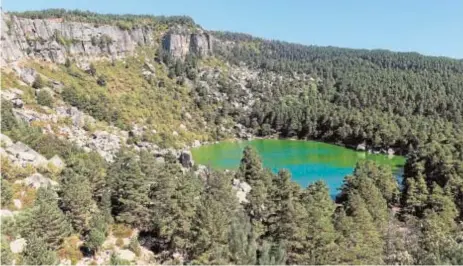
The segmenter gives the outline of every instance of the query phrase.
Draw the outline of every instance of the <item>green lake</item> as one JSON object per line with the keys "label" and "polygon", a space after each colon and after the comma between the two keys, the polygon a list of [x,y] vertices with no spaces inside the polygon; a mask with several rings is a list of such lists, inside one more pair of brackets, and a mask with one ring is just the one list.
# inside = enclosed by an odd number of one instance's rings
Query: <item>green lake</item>
{"label": "green lake", "polygon": [[358,161],[366,159],[373,160],[380,164],[389,165],[393,170],[399,179],[402,174],[403,166],[405,163],[405,157],[401,156],[390,156],[383,154],[370,154],[361,151],[357,151],[340,146],[320,142],[310,141],[259,139],[250,141],[226,141],[215,144],[205,145],[191,150],[194,161],[198,164],[207,165],[214,169],[237,169],[245,146],[250,145],[258,151],[263,162],[264,167],[269,168],[275,172],[283,168],[288,169],[292,174],[292,179],[304,187],[313,182],[322,179],[329,185],[332,196],[336,194],[338,189],[341,185],[344,177],[352,173],[355,166]]}

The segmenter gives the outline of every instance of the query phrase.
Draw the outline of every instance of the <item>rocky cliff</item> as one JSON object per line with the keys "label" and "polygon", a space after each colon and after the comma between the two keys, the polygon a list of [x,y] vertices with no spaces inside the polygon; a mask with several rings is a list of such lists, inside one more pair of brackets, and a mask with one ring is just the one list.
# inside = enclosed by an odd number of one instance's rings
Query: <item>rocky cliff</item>
{"label": "rocky cliff", "polygon": [[[125,30],[113,25],[96,26],[89,23],[84,23],[53,18],[49,19],[32,19],[16,17],[2,12],[1,25],[1,46],[2,52],[0,63],[4,65],[29,57],[56,63],[65,63],[66,57],[71,57],[79,63],[101,58],[117,59],[133,54],[138,46],[153,46],[155,43],[153,31],[150,27],[139,27],[129,30]],[[211,54],[212,50],[210,35],[201,31],[194,33],[184,30],[174,29],[164,33],[162,45],[174,58],[183,58],[189,53],[195,53],[202,56]]]}
{"label": "rocky cliff", "polygon": [[64,63],[68,56],[72,57],[79,61],[91,60],[99,57],[120,58],[133,53],[138,45],[153,45],[152,31],[148,28],[138,28],[130,30],[123,30],[115,26],[105,25],[97,27],[91,24],[76,22],[66,22],[59,19],[31,19],[21,18],[2,13],[2,40],[1,44],[2,50],[1,62],[2,64],[16,61],[26,57],[33,57],[52,62],[59,63]]}
{"label": "rocky cliff", "polygon": [[207,33],[200,31],[192,32],[186,29],[176,28],[171,30],[164,36],[163,41],[163,48],[169,52],[174,58],[184,58],[187,54],[192,53],[200,56],[204,56],[211,55],[212,51],[212,43],[211,36]]}

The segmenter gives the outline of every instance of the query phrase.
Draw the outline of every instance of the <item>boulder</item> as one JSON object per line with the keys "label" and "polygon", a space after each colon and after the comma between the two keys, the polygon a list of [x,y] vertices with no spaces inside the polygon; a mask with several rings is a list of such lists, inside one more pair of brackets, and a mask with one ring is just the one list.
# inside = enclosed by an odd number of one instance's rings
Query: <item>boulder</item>
{"label": "boulder", "polygon": [[21,200],[17,199],[13,199],[13,203],[16,208],[16,209],[20,209],[22,208],[22,204]]}
{"label": "boulder", "polygon": [[146,61],[144,63],[144,68],[146,68],[149,72],[154,73],[155,73],[155,68],[150,62]]}
{"label": "boulder", "polygon": [[357,145],[356,150],[362,151],[366,151],[366,144],[365,143],[361,143]]}
{"label": "boulder", "polygon": [[193,144],[192,145],[193,148],[200,147],[201,146],[201,142],[198,140],[194,140]]}
{"label": "boulder", "polygon": [[137,255],[133,252],[129,250],[125,249],[121,249],[121,250],[116,251],[117,257],[120,259],[124,260],[131,261],[135,260],[136,256]]}
{"label": "boulder", "polygon": [[85,123],[84,117],[84,113],[80,111],[75,107],[71,107],[69,110],[69,114],[75,127],[83,127]]}
{"label": "boulder", "polygon": [[23,93],[24,92],[18,89],[12,88],[13,89],[3,90],[1,92],[1,98],[12,103],[14,108],[22,108],[24,104],[24,103],[21,98],[21,96]]}
{"label": "boulder", "polygon": [[15,214],[12,211],[4,209],[3,209],[1,210],[0,211],[0,217],[11,217]]}
{"label": "boulder", "polygon": [[48,164],[50,164],[54,167],[58,169],[63,169],[65,166],[65,164],[63,160],[57,155],[54,156],[50,159],[48,160]]}
{"label": "boulder", "polygon": [[21,99],[17,98],[15,99],[14,99],[11,101],[13,105],[14,108],[22,108],[24,106],[24,102]]}
{"label": "boulder", "polygon": [[106,161],[111,162],[114,160],[114,156],[119,150],[121,146],[121,138],[116,135],[109,133],[105,131],[97,131],[92,134],[92,138],[90,140],[90,144],[89,142],[88,147],[98,152]]}
{"label": "boulder", "polygon": [[236,189],[236,195],[240,203],[247,202],[248,202],[247,198],[246,197],[247,195],[251,190],[252,189],[250,185],[244,181],[240,181],[239,179],[233,179],[232,187],[235,191]]}
{"label": "boulder", "polygon": [[26,145],[20,142],[16,142],[16,143],[10,146],[5,149],[9,154],[11,154],[14,159],[14,161],[23,166],[30,164],[36,167],[43,165],[46,165],[48,162],[46,158],[38,153],[37,152]]}
{"label": "boulder", "polygon": [[13,145],[13,143],[11,139],[7,136],[3,134],[0,133],[0,142],[2,147],[8,147],[12,145]]}
{"label": "boulder", "polygon": [[58,81],[54,80],[52,80],[51,83],[52,88],[54,91],[54,92],[59,94],[62,93],[62,92],[64,88],[64,84]]}
{"label": "boulder", "polygon": [[191,153],[190,151],[182,151],[180,154],[179,158],[179,162],[181,163],[183,167],[187,168],[191,168],[194,164]]}
{"label": "boulder", "polygon": [[387,154],[390,156],[396,155],[395,154],[395,153],[394,149],[390,148],[387,150]]}
{"label": "boulder", "polygon": [[37,73],[34,68],[22,68],[16,67],[15,70],[19,75],[22,81],[29,85],[32,85],[35,80]]}
{"label": "boulder", "polygon": [[52,180],[49,178],[43,176],[43,175],[39,173],[35,173],[30,176],[22,180],[17,181],[14,183],[19,183],[27,186],[36,188],[37,189],[41,187],[46,187],[57,186],[58,184],[57,182]]}
{"label": "boulder", "polygon": [[26,245],[27,244],[25,239],[24,238],[20,238],[15,240],[11,242],[10,241],[10,246],[11,252],[15,254],[23,252]]}

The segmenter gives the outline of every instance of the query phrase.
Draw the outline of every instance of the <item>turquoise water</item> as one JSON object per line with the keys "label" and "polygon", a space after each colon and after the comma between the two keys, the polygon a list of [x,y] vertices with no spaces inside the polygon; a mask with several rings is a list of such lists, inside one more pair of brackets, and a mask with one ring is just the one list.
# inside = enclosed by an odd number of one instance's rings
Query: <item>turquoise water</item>
{"label": "turquoise water", "polygon": [[196,163],[206,165],[218,170],[229,169],[237,169],[241,158],[243,149],[247,145],[253,146],[259,153],[263,162],[264,167],[269,168],[275,172],[283,168],[288,169],[292,175],[292,179],[304,187],[313,182],[321,179],[325,181],[329,187],[332,195],[337,194],[337,189],[341,186],[343,178],[347,175],[352,174],[354,168],[357,162],[364,159],[373,160],[380,164],[389,165],[397,176],[401,176],[405,158],[401,156],[394,156],[390,158],[386,155],[382,154],[369,154],[352,150],[344,147],[320,142],[312,141],[278,140],[264,139],[266,140],[238,141],[226,141],[215,144],[207,145],[192,149],[193,158]]}

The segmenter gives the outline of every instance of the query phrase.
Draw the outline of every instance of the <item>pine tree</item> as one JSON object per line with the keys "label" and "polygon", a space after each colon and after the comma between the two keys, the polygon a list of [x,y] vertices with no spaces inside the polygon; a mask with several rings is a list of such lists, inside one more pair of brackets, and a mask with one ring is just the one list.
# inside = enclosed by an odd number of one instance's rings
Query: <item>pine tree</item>
{"label": "pine tree", "polygon": [[145,229],[151,227],[151,213],[148,207],[150,202],[148,195],[149,190],[149,186],[145,177],[140,168],[139,163],[136,158],[135,154],[121,149],[109,170],[109,175],[111,180],[112,192],[113,211],[116,217],[116,221],[132,225],[141,229]]}
{"label": "pine tree", "polygon": [[260,255],[258,261],[259,261],[259,265],[284,265],[287,260],[285,248],[280,244],[275,244],[265,241],[264,241],[261,248]]}
{"label": "pine tree", "polygon": [[215,177],[212,173],[208,178],[205,190],[201,198],[201,202],[198,206],[192,228],[193,240],[192,255],[196,262],[202,264],[223,264],[228,263],[229,256],[228,251],[228,240],[231,223],[231,218],[234,216],[239,205],[236,197],[232,190],[230,180],[219,174]]}
{"label": "pine tree", "polygon": [[99,203],[102,197],[103,191],[108,189],[107,178],[106,174],[107,170],[107,164],[104,160],[98,153],[94,152],[87,153],[82,153],[72,154],[69,159],[66,160],[66,166],[71,169],[76,173],[86,178],[89,182],[94,200]]}
{"label": "pine tree", "polygon": [[340,249],[344,252],[340,252],[340,261],[349,264],[382,264],[383,243],[381,237],[381,233],[376,226],[374,219],[368,210],[366,204],[361,196],[354,192],[349,195],[348,200],[345,205],[345,211],[341,209],[337,215],[336,225],[338,230],[344,235],[339,241]]}
{"label": "pine tree", "polygon": [[229,234],[229,244],[230,262],[237,265],[251,265],[256,264],[257,260],[256,256],[257,254],[257,249],[256,236],[252,229],[251,223],[249,218],[243,210],[239,210],[233,220],[231,226]]}
{"label": "pine tree", "polygon": [[455,220],[458,215],[458,212],[452,198],[445,194],[442,188],[435,183],[434,182],[432,194],[430,195],[428,204],[430,208],[425,210],[422,230],[423,234],[420,241],[422,246],[425,251],[425,255],[421,262],[428,264],[439,264],[446,263],[449,258],[446,258],[447,249],[455,242],[454,238],[457,228]]}
{"label": "pine tree", "polygon": [[270,210],[271,213],[268,219],[268,229],[265,235],[274,243],[281,244],[282,247],[286,248],[288,263],[293,264],[301,263],[301,255],[307,251],[302,251],[302,243],[305,237],[305,233],[301,225],[305,217],[305,209],[294,199],[294,190],[291,181],[291,174],[286,170],[280,170],[278,174],[274,176],[273,188],[275,188],[271,193],[271,199],[273,202],[274,209]]}
{"label": "pine tree", "polygon": [[91,187],[88,180],[83,176],[79,175],[71,170],[65,172],[61,195],[62,209],[69,218],[73,226],[76,231],[82,233],[89,230],[89,222],[91,218],[91,214],[96,208],[96,204],[92,198]]}
{"label": "pine tree", "polygon": [[347,176],[344,180],[340,193],[337,197],[337,202],[345,204],[349,202],[349,196],[356,194],[361,197],[366,207],[372,216],[378,228],[382,230],[386,228],[389,215],[389,211],[387,207],[387,202],[379,189],[376,185],[373,179],[365,175],[364,164],[358,164],[352,176]]}
{"label": "pine tree", "polygon": [[159,172],[157,176],[154,179],[149,194],[150,199],[153,204],[151,209],[154,214],[153,219],[154,230],[157,237],[164,240],[168,246],[170,244],[174,229],[172,223],[174,222],[175,216],[179,211],[178,201],[175,199],[176,194],[177,180],[182,174],[181,170],[176,164],[166,164]]}
{"label": "pine tree", "polygon": [[21,222],[20,227],[23,235],[37,234],[37,237],[41,239],[47,243],[47,246],[54,249],[58,247],[64,238],[68,236],[71,232],[71,227],[64,214],[58,207],[57,196],[55,192],[51,189],[39,188],[37,192],[37,198],[32,209],[28,212],[27,219]]}
{"label": "pine tree", "polygon": [[304,262],[306,264],[334,264],[338,263],[337,259],[338,255],[338,247],[335,242],[337,239],[337,233],[334,227],[333,217],[336,207],[330,196],[328,187],[326,185],[323,181],[318,181],[306,187],[308,188],[303,192],[301,201],[307,211],[307,215],[304,224],[306,227],[307,233],[305,241],[303,242],[305,251]]}
{"label": "pine tree", "polygon": [[357,163],[355,169],[354,176],[361,177],[367,177],[372,179],[386,200],[389,205],[394,205],[398,200],[399,193],[399,189],[397,181],[392,172],[391,168],[386,166],[382,166],[371,160],[367,160]]}
{"label": "pine tree", "polygon": [[26,238],[27,245],[24,252],[23,257],[23,264],[28,265],[53,265],[57,263],[58,259],[56,254],[51,248],[47,247],[47,243],[44,239],[39,237],[38,235],[33,232]]}
{"label": "pine tree", "polygon": [[93,253],[97,252],[100,246],[102,245],[106,238],[108,229],[107,226],[107,222],[104,213],[96,213],[92,218],[90,222],[90,231],[87,236],[86,243],[85,241],[85,246],[90,249]]}
{"label": "pine tree", "polygon": [[237,178],[246,182],[251,186],[251,191],[248,193],[247,198],[249,202],[246,206],[246,209],[251,218],[252,223],[255,228],[255,232],[259,235],[262,235],[264,229],[262,223],[268,215],[267,208],[268,186],[270,182],[267,178],[269,177],[263,170],[261,161],[256,151],[250,146],[246,146],[243,152],[243,156],[241,160],[239,169],[236,175]]}
{"label": "pine tree", "polygon": [[412,178],[408,178],[404,181],[406,184],[404,191],[402,195],[402,199],[403,213],[406,214],[413,215],[418,217],[422,217],[424,213],[426,206],[429,194],[427,186],[424,178],[422,174],[418,173],[416,177]]}

